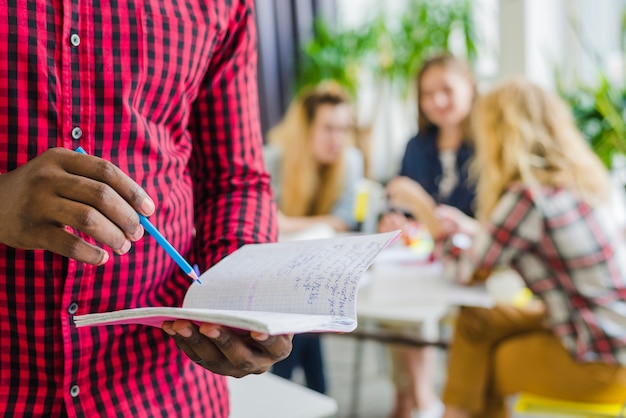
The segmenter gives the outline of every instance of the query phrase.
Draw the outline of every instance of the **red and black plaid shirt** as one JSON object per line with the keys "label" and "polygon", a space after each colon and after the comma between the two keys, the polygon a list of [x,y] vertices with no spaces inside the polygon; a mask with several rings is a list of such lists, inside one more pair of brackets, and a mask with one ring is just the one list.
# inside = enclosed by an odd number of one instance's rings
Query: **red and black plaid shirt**
{"label": "red and black plaid shirt", "polygon": [[[12,171],[52,147],[84,147],[87,152],[111,161],[138,182],[157,203],[153,222],[176,247],[204,269],[246,242],[263,242],[275,239],[269,179],[263,165],[258,115],[256,72],[256,34],[253,26],[252,1],[148,0],[101,2],[71,0],[0,0],[0,173]],[[26,251],[0,246],[0,415],[89,416],[182,416],[227,417],[229,408],[225,380],[193,364],[160,329],[140,326],[77,328],[72,324],[72,312],[87,313],[143,306],[179,306],[190,282],[156,242],[147,235],[125,256],[112,254],[106,265],[96,268],[43,251]]]}

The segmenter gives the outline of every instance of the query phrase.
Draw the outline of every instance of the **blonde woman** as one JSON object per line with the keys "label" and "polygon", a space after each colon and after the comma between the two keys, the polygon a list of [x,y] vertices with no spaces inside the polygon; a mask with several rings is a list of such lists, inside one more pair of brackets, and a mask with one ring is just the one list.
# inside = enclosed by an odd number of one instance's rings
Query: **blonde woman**
{"label": "blonde woman", "polygon": [[[280,234],[296,233],[320,223],[331,227],[336,231],[345,231],[355,228],[356,222],[352,216],[357,184],[363,178],[363,161],[361,153],[350,146],[352,141],[353,123],[349,97],[339,85],[327,81],[312,89],[303,91],[292,103],[282,122],[269,132],[269,144],[265,150],[266,165],[272,177],[272,184],[279,210],[278,225]],[[273,373],[289,379],[296,367],[302,367],[308,387],[324,394],[326,387],[320,340],[318,335],[298,335],[293,337],[293,345],[291,356],[273,366]]]}
{"label": "blonde woman", "polygon": [[303,91],[292,103],[281,123],[268,133],[269,144],[265,149],[265,163],[272,176],[272,182],[279,210],[279,232],[284,233],[297,232],[319,223],[327,224],[337,231],[345,231],[355,228],[356,222],[352,216],[357,184],[363,178],[363,159],[361,153],[352,146],[354,129],[349,97],[339,85],[333,82],[325,82],[314,88]]}
{"label": "blonde woman", "polygon": [[[612,199],[607,172],[577,131],[569,110],[562,100],[519,77],[505,83],[481,99],[475,112],[478,222],[452,208],[404,202],[426,219],[433,234],[439,238],[440,250],[446,254],[444,261],[460,282],[469,282],[474,272],[505,265],[517,270],[540,301],[523,309],[501,306],[491,309],[461,308],[449,355],[448,377],[443,396],[446,418],[509,416],[505,401],[507,396],[522,391],[560,399],[594,402],[626,402],[626,254],[622,228],[615,224],[611,211]],[[450,251],[459,233],[470,236],[473,243],[468,250]]]}

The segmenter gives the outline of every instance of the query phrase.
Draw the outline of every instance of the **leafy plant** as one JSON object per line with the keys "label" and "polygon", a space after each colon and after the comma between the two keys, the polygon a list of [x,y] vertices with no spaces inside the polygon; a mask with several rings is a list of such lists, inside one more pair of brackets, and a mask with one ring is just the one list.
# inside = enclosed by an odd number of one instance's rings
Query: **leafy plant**
{"label": "leafy plant", "polygon": [[[580,31],[577,25],[573,25],[583,48],[596,64],[598,75],[598,81],[594,84],[588,84],[577,82],[567,87],[557,71],[557,88],[562,97],[570,104],[578,127],[594,151],[608,168],[611,168],[615,152],[626,156],[626,87],[610,82],[606,74],[602,69],[598,55],[580,36]],[[626,56],[626,12],[622,12],[620,43],[622,56]]]}
{"label": "leafy plant", "polygon": [[383,74],[388,75],[391,79],[398,80],[405,85],[412,78],[416,75],[425,58],[437,52],[449,51],[451,36],[454,30],[459,30],[462,34],[467,56],[471,60],[475,58],[477,53],[475,31],[470,0],[439,1],[435,0],[411,0],[406,10],[401,16],[399,28],[391,34],[391,54],[393,58],[387,67],[383,68]]}
{"label": "leafy plant", "polygon": [[341,84],[354,94],[357,88],[358,78],[358,73],[363,61],[375,49],[376,37],[372,28],[365,27],[354,30],[338,31],[332,29],[325,21],[319,19],[314,22],[315,37],[301,48],[301,55],[296,81],[296,86],[298,90],[303,87],[316,84],[323,80],[332,79]]}
{"label": "leafy plant", "polygon": [[449,51],[452,32],[458,30],[462,34],[467,56],[471,59],[476,58],[476,36],[470,0],[410,0],[398,21],[389,22],[385,15],[381,12],[373,19],[357,29],[345,30],[332,29],[325,21],[318,20],[315,25],[314,38],[301,47],[301,54],[296,83],[298,88],[331,78],[342,84],[352,93],[356,92],[361,71],[367,69],[378,79],[387,78],[398,83],[403,87],[407,86],[416,74],[425,57],[435,52]]}

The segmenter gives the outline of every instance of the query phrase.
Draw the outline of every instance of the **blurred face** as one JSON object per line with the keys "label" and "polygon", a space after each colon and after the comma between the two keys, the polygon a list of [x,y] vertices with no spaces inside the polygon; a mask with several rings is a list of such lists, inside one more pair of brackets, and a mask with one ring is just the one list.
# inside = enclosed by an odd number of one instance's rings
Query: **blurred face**
{"label": "blurred face", "polygon": [[423,112],[430,121],[435,125],[441,128],[448,128],[458,127],[470,112],[473,98],[473,87],[471,81],[464,75],[454,69],[443,66],[435,66],[428,69],[422,76],[419,88],[421,93],[420,104]]}
{"label": "blurred face", "polygon": [[317,162],[321,164],[331,164],[337,161],[341,156],[348,140],[351,127],[351,118],[349,106],[346,104],[321,104],[316,111],[310,129],[311,146],[313,155]]}

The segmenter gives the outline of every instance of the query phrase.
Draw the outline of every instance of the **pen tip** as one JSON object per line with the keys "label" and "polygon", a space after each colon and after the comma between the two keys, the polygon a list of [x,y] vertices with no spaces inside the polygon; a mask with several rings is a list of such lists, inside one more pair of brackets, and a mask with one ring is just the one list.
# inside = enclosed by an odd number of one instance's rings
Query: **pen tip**
{"label": "pen tip", "polygon": [[198,276],[195,271],[191,271],[188,275],[195,281],[201,284],[201,282]]}

